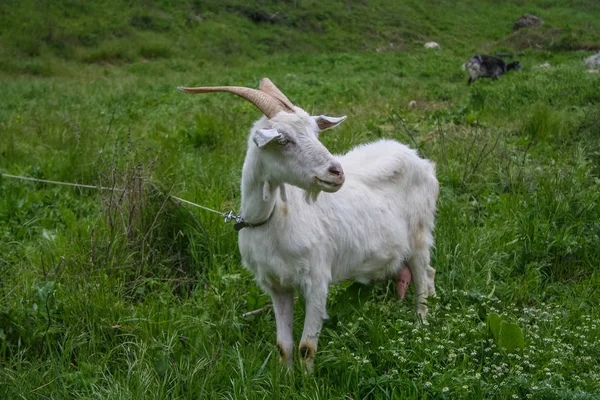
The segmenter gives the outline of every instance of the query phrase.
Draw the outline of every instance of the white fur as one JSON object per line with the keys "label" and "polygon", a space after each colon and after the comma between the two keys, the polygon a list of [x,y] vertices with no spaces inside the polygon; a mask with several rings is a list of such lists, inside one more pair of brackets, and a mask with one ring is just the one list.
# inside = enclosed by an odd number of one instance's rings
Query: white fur
{"label": "white fur", "polygon": [[[424,319],[428,310],[424,303],[429,291],[427,273],[438,191],[434,163],[419,157],[415,151],[393,140],[383,140],[360,146],[342,156],[333,156],[318,140],[319,122],[297,107],[293,113],[282,112],[270,119],[263,117],[252,128],[242,175],[242,217],[251,224],[263,221],[273,212],[269,222],[259,227],[242,229],[239,234],[239,246],[244,266],[254,273],[258,284],[272,296],[277,326],[277,339],[284,362],[291,366],[293,349],[292,328],[293,296],[295,288],[302,293],[306,301],[306,316],[300,349],[310,372],[319,334],[325,314],[328,285],[348,279],[365,283],[395,276],[406,261],[411,271],[416,291],[417,311]],[[254,137],[268,129],[275,129],[283,136],[259,148]],[[344,185],[331,187],[318,182],[316,178]],[[331,174],[332,165],[344,170],[342,174]],[[325,122],[340,124],[343,120],[329,119]],[[284,139],[290,140],[293,144],[282,145]],[[335,192],[318,195],[321,190]]]}

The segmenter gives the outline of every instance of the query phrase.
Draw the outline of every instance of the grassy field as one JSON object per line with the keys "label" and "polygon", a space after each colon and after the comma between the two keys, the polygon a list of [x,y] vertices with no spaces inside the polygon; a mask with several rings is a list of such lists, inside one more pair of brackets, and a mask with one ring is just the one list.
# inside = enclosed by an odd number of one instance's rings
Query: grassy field
{"label": "grassy field", "polygon": [[[600,74],[588,73],[582,61],[600,44],[600,4],[588,1],[385,1],[336,3],[332,1],[121,2],[25,1],[0,3],[0,173],[126,189],[101,191],[0,178],[0,399],[187,399],[220,398],[585,399],[600,399],[600,245]],[[417,324],[411,295],[399,303],[392,281],[363,286],[347,283],[332,288],[313,376],[279,367],[272,311],[243,315],[271,303],[240,264],[235,230],[216,215],[174,203],[167,193],[222,211],[240,208],[239,185],[248,129],[259,114],[252,105],[228,94],[188,96],[174,90],[179,85],[235,85],[256,87],[261,77],[269,76],[292,101],[313,114],[348,115],[348,121],[321,139],[333,153],[343,153],[360,143],[391,137],[418,148],[422,155],[436,162],[441,189],[432,264],[437,268],[437,298],[431,301],[429,326]],[[473,53],[520,50],[521,72],[467,86],[461,66]],[[526,11],[544,18],[545,25],[512,34],[512,23]],[[295,305],[294,337],[299,340],[304,312],[302,298]],[[494,330],[497,317],[517,332],[507,339]],[[422,45],[431,39],[440,42],[442,50],[425,50]],[[521,331],[525,343],[514,340]]]}

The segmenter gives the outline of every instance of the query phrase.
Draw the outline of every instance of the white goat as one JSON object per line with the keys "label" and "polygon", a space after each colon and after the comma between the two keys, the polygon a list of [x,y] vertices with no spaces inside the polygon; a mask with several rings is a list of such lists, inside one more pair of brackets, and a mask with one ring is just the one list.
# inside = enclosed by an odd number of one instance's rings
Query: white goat
{"label": "white goat", "polygon": [[[427,312],[425,298],[434,292],[433,281],[434,270],[429,265],[438,187],[434,164],[419,157],[415,151],[395,141],[385,140],[360,146],[343,156],[333,156],[318,140],[318,132],[337,126],[346,118],[316,117],[295,106],[265,77],[257,90],[240,87],[179,88],[184,92],[197,93],[224,91],[236,94],[252,102],[265,114],[251,129],[242,174],[241,222],[236,227],[239,231],[239,247],[244,266],[254,273],[257,282],[272,298],[277,330],[277,343],[283,363],[292,366],[293,342],[292,333],[294,289],[299,289],[306,301],[306,315],[299,351],[308,371],[312,371],[318,338],[326,312],[328,285],[344,280],[355,280],[362,283],[401,275],[404,262],[408,264],[416,292],[417,313],[424,319]],[[320,190],[331,194],[318,196]]]}

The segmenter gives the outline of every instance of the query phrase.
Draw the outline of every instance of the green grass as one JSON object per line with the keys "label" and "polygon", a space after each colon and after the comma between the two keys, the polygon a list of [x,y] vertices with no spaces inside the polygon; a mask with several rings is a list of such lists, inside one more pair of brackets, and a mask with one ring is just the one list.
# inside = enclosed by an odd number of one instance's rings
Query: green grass
{"label": "green grass", "polygon": [[[572,50],[598,42],[600,8],[591,2],[386,2],[334,4],[330,2],[218,2],[80,3],[65,0],[58,2],[11,1],[0,4],[0,173],[128,189],[125,194],[0,178],[0,399],[90,398],[113,399],[281,398],[596,399],[600,390],[599,268],[600,76],[587,73],[582,60],[593,52]],[[417,325],[411,298],[399,303],[391,281],[367,286],[345,284],[332,287],[314,375],[287,372],[278,365],[273,313],[267,311],[244,318],[243,314],[271,303],[240,264],[235,230],[213,214],[173,203],[166,192],[218,210],[239,210],[239,183],[248,129],[259,114],[253,106],[227,94],[188,96],[174,90],[181,85],[241,85],[255,88],[262,76],[269,76],[294,102],[314,114],[349,115],[345,124],[321,137],[331,152],[344,153],[357,144],[387,136],[416,147],[436,163],[441,190],[432,265],[437,269],[438,298],[432,301],[429,326]],[[524,43],[555,27],[558,41],[525,48],[520,73],[509,73],[497,81],[480,79],[469,88],[460,66],[474,51],[521,50]],[[493,313],[522,328],[525,348],[508,351],[496,342],[486,323]],[[534,12],[546,21],[543,29],[512,36],[512,22],[524,12]],[[304,313],[302,298],[295,305],[294,336],[299,339]],[[441,43],[442,51],[426,51],[421,44],[432,39]],[[549,61],[551,69],[536,68]]]}

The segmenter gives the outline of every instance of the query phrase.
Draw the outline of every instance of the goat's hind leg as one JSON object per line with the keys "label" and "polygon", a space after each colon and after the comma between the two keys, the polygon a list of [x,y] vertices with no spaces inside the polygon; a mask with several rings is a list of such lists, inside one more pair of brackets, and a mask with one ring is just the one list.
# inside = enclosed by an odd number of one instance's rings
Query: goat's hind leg
{"label": "goat's hind leg", "polygon": [[408,262],[409,267],[411,271],[412,279],[415,289],[415,295],[417,314],[419,315],[423,322],[425,322],[428,310],[426,303],[430,288],[432,284],[430,281],[429,275],[434,274],[435,270],[429,266],[430,258],[430,251],[428,247],[417,247],[413,252]]}
{"label": "goat's hind leg", "polygon": [[435,287],[435,275],[436,271],[433,267],[429,266],[428,266],[426,271],[427,279],[427,296],[434,296],[434,298],[436,294]]}

